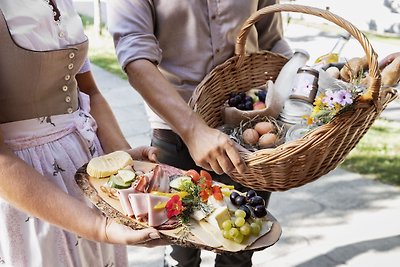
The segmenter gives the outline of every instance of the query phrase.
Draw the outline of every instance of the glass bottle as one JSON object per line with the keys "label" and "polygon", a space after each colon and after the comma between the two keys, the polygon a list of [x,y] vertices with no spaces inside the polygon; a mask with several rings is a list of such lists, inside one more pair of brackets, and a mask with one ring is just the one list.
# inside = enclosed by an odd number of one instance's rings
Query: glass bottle
{"label": "glass bottle", "polygon": [[267,93],[271,95],[266,100],[266,106],[272,109],[274,114],[278,114],[281,112],[285,102],[290,96],[293,82],[299,68],[305,66],[306,63],[310,56],[306,50],[297,49],[289,60],[282,68],[278,75],[276,80],[272,88],[272,95],[270,91]]}
{"label": "glass bottle", "polygon": [[341,34],[340,34],[339,38],[330,52],[317,58],[314,63],[318,66],[319,65],[323,66],[330,63],[338,63],[340,58],[340,55],[345,45],[349,40],[351,36],[350,34],[346,32],[347,33]]}

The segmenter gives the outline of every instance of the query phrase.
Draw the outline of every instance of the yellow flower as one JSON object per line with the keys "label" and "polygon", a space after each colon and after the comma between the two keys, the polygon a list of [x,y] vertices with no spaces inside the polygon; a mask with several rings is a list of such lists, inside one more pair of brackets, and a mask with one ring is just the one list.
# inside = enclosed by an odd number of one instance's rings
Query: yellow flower
{"label": "yellow flower", "polygon": [[309,125],[313,124],[314,121],[312,117],[311,116],[307,116],[307,122],[306,120],[307,125]]}
{"label": "yellow flower", "polygon": [[334,107],[336,113],[340,111],[342,108],[342,106],[340,104],[336,103],[335,102]]}

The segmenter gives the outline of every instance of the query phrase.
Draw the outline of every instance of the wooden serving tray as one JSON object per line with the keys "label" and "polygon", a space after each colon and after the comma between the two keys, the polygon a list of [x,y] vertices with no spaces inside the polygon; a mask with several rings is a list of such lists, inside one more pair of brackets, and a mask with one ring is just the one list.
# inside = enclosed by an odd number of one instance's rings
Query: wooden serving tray
{"label": "wooden serving tray", "polygon": [[[75,176],[76,183],[77,183],[87,198],[101,211],[107,216],[115,219],[119,222],[134,229],[142,229],[148,227],[145,223],[125,215],[119,200],[111,198],[99,188],[107,182],[108,178],[102,179],[94,178],[89,176],[86,171],[87,164],[78,169]],[[264,249],[275,244],[280,238],[282,230],[278,221],[268,211],[267,219],[273,223],[269,232],[259,238],[252,244],[243,250],[237,251],[232,251],[224,247],[215,247],[202,241],[192,234],[182,236],[184,226],[180,226],[172,230],[159,230],[161,238],[168,241],[172,244],[186,247],[203,249],[219,253],[239,253],[242,251],[255,251]],[[134,169],[146,172],[154,168],[155,164],[147,162],[134,161]],[[204,235],[209,233],[201,228],[198,223],[194,222],[189,227],[194,227],[197,233],[200,231],[204,231]]]}

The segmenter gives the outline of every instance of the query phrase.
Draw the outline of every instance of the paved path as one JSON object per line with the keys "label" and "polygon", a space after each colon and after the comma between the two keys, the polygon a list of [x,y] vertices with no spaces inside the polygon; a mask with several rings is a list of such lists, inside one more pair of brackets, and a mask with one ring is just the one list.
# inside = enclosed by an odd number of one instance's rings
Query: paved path
{"label": "paved path", "polygon": [[[297,189],[273,194],[269,208],[272,214],[281,222],[283,233],[280,241],[272,247],[260,252],[256,252],[253,259],[254,266],[262,267],[266,266],[283,267],[293,266],[300,267],[332,267],[336,266],[357,267],[373,267],[377,266],[394,267],[400,266],[400,188],[382,184],[371,179],[338,168],[316,181]],[[93,70],[97,81],[115,113],[125,135],[133,146],[148,144],[150,131],[145,115],[141,97],[131,88],[127,82],[93,65]],[[303,47],[319,56],[334,44],[335,38],[327,36],[320,36],[320,33],[312,29],[305,31],[290,25],[287,29],[287,34],[293,47]],[[129,247],[130,266],[151,267],[162,266],[164,248],[152,249]],[[214,253],[204,252],[202,266],[213,266]],[[399,119],[400,104],[396,103],[388,107],[392,118]],[[396,48],[376,43],[376,49],[385,53],[394,52]],[[344,52],[356,56],[354,52],[360,52],[360,48],[353,48],[353,43],[349,42]]]}

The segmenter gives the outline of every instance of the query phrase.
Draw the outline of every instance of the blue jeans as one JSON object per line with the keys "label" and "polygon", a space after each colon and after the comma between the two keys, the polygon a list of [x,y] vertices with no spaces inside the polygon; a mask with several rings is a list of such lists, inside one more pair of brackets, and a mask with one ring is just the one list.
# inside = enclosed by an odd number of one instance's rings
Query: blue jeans
{"label": "blue jeans", "polygon": [[[191,157],[189,152],[186,146],[181,139],[170,131],[171,132],[167,132],[168,138],[163,138],[153,135],[151,145],[159,149],[158,161],[184,170],[195,169],[200,172],[201,168],[196,165]],[[196,267],[200,266],[201,259],[200,256],[200,249],[187,248],[174,245],[172,247],[171,257],[178,262],[178,267]],[[253,252],[248,251],[246,252],[231,254],[216,254],[215,266],[222,267],[247,267],[252,266],[252,259]],[[234,185],[236,190],[244,192],[250,189],[234,181],[227,175],[220,175],[210,172],[214,180],[227,184]],[[272,192],[264,191],[256,191],[258,195],[262,196],[265,200],[267,206]],[[162,132],[168,131],[170,130],[162,130]]]}

